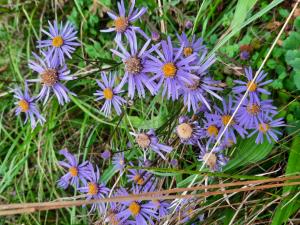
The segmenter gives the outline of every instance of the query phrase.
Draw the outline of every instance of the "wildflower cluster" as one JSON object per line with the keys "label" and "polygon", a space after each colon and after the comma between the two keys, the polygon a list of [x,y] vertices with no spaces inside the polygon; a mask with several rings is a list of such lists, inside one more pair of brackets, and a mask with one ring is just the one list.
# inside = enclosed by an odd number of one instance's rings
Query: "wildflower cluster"
{"label": "wildflower cluster", "polygon": [[[44,106],[49,99],[52,91],[54,93],[60,105],[62,105],[70,101],[69,95],[76,95],[66,87],[63,82],[76,79],[74,76],[70,75],[70,71],[65,64],[66,58],[71,58],[71,54],[75,51],[75,47],[80,45],[77,40],[76,34],[77,32],[70,23],[62,24],[58,25],[56,20],[53,23],[49,22],[49,31],[43,30],[41,31],[48,36],[48,40],[42,40],[38,41],[37,48],[41,48],[40,55],[32,52],[34,59],[29,61],[29,68],[38,74],[38,78],[34,79],[29,79],[25,81],[25,89],[23,94],[19,87],[14,90],[15,96],[17,100],[16,105],[18,106],[16,110],[16,115],[20,114],[20,112],[24,112],[26,116],[25,123],[30,118],[32,130],[36,127],[37,123],[43,124],[45,122],[45,118],[40,113],[36,104],[37,101],[43,101]],[[31,97],[28,88],[28,82],[36,82],[40,84],[40,91],[37,96]]]}
{"label": "wildflower cluster", "polygon": [[[94,94],[95,100],[101,102],[100,110],[107,118],[113,114],[112,108],[119,116],[126,110],[125,106],[128,101],[137,98],[146,98],[150,95],[160,97],[167,101],[177,101],[183,104],[182,113],[168,142],[163,142],[159,133],[153,129],[130,132],[130,140],[135,140],[128,149],[133,148],[139,149],[143,153],[138,155],[138,169],[134,168],[134,160],[122,151],[114,154],[106,149],[101,155],[106,164],[112,164],[114,171],[121,176],[125,174],[127,178],[127,185],[117,188],[108,189],[101,181],[99,168],[88,161],[80,162],[76,156],[64,149],[59,152],[66,160],[58,163],[67,170],[65,175],[59,179],[57,185],[64,190],[71,186],[85,195],[87,199],[99,199],[112,196],[125,196],[157,190],[162,186],[158,184],[161,180],[152,173],[147,168],[161,162],[169,163],[172,167],[177,167],[179,163],[172,151],[177,148],[180,144],[192,146],[198,155],[198,159],[212,171],[220,171],[227,163],[229,159],[224,152],[239,140],[257,134],[256,143],[263,143],[265,136],[269,142],[278,140],[277,135],[282,134],[276,128],[284,125],[282,118],[274,119],[278,112],[276,107],[272,105],[272,100],[262,100],[261,94],[270,95],[270,93],[263,87],[273,81],[264,81],[267,75],[263,71],[259,73],[255,81],[253,72],[250,67],[245,69],[245,81],[237,79],[230,95],[221,88],[221,82],[215,80],[209,75],[209,70],[216,60],[216,56],[208,53],[207,47],[203,44],[203,40],[193,35],[189,38],[185,33],[177,34],[177,40],[172,40],[171,35],[163,39],[158,32],[152,33],[151,40],[142,29],[133,24],[148,10],[143,7],[137,10],[133,0],[127,12],[123,0],[117,3],[120,13],[108,12],[109,17],[113,20],[113,26],[101,32],[115,32],[115,49],[110,49],[112,56],[122,60],[121,69],[107,73],[102,71],[97,81],[98,89]],[[30,119],[33,129],[38,122],[42,124],[46,121],[38,110],[36,101],[42,101],[46,105],[52,91],[61,105],[70,101],[69,95],[76,95],[65,86],[63,82],[76,79],[67,68],[66,61],[79,45],[74,27],[69,23],[62,25],[54,21],[53,25],[49,21],[49,31],[42,30],[50,39],[38,41],[38,48],[41,48],[40,55],[33,53],[34,59],[29,62],[29,67],[38,74],[39,78],[28,80],[25,84],[25,93],[21,92],[19,88],[15,90],[15,96],[18,100],[16,114],[25,113],[26,117],[25,122]],[[110,224],[154,224],[170,213],[170,202],[161,200],[153,201],[133,201],[129,200],[108,204],[96,203],[92,205],[91,212],[97,211],[104,217],[104,222]],[[41,84],[40,91],[36,97],[29,97],[28,82],[37,82]],[[188,212],[191,208],[180,214],[179,223],[186,223],[191,217]],[[249,92],[246,98],[242,97],[245,91]],[[244,51],[241,57],[248,58]]]}

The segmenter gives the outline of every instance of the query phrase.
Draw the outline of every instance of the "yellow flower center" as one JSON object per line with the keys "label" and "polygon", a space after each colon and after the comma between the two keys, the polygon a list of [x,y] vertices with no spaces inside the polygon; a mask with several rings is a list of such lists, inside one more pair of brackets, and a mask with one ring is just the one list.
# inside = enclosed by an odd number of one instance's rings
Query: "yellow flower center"
{"label": "yellow flower center", "polygon": [[78,174],[78,169],[75,167],[70,167],[69,170],[69,174],[70,172],[71,176],[76,177]]}
{"label": "yellow flower center", "polygon": [[247,88],[248,87],[250,92],[252,92],[256,91],[257,87],[258,86],[254,83],[252,83],[252,85],[250,80],[247,84]]}
{"label": "yellow flower center", "polygon": [[128,27],[129,23],[128,19],[125,17],[120,16],[122,17],[117,17],[114,21],[115,28],[117,32],[119,32],[124,33],[122,32],[126,31],[127,27]]}
{"label": "yellow flower center", "polygon": [[64,41],[62,37],[60,36],[55,36],[52,40],[52,45],[55,47],[59,47],[63,45]]}
{"label": "yellow flower center", "polygon": [[175,65],[173,64],[175,63],[167,63],[163,65],[162,69],[163,73],[166,78],[172,78],[176,75],[177,69]]}
{"label": "yellow flower center", "polygon": [[21,109],[22,112],[27,112],[29,109],[29,103],[25,100],[23,99],[19,101],[18,104]]}
{"label": "yellow flower center", "polygon": [[58,74],[57,70],[53,69],[46,69],[41,75],[41,82],[47,86],[52,86],[57,82],[59,78],[58,79]]}
{"label": "yellow flower center", "polygon": [[141,209],[140,205],[136,202],[132,202],[129,206],[129,210],[133,216],[137,216],[139,213]]}
{"label": "yellow flower center", "polygon": [[142,148],[146,148],[149,147],[150,143],[151,143],[150,139],[148,135],[143,133],[141,133],[136,136],[136,141],[138,145]]}
{"label": "yellow flower center", "polygon": [[193,132],[193,129],[191,125],[187,123],[183,123],[177,126],[177,133],[180,138],[187,139],[191,137]]}
{"label": "yellow flower center", "polygon": [[246,110],[247,108],[247,111],[249,114],[256,115],[260,112],[260,106],[257,104],[248,104]]}
{"label": "yellow flower center", "polygon": [[[231,118],[231,116],[229,115],[225,115],[221,117],[222,122],[225,127],[229,122]],[[232,119],[229,125],[232,125],[236,122]]]}
{"label": "yellow flower center", "polygon": [[210,169],[213,169],[215,167],[217,160],[217,158],[215,154],[213,153],[206,153],[203,157],[204,162],[207,162],[205,163],[208,167],[209,166]]}
{"label": "yellow flower center", "polygon": [[103,94],[106,100],[111,100],[113,97],[113,92],[111,88],[106,88],[103,90]]}
{"label": "yellow flower center", "polygon": [[96,195],[98,192],[98,188],[97,184],[93,183],[88,183],[88,194],[92,195]]}
{"label": "yellow flower center", "polygon": [[135,182],[136,183],[139,185],[143,185],[144,183],[144,179],[138,174],[136,175],[135,175],[133,179]]}
{"label": "yellow flower center", "polygon": [[258,127],[259,131],[265,133],[270,129],[270,128],[269,124],[264,123],[260,123]]}
{"label": "yellow flower center", "polygon": [[190,56],[193,52],[193,49],[190,47],[186,47],[183,49],[183,53],[185,57],[186,57]]}
{"label": "yellow flower center", "polygon": [[139,73],[142,69],[141,60],[137,57],[135,56],[130,58],[125,61],[125,70],[130,73],[135,74]]}
{"label": "yellow flower center", "polygon": [[212,125],[207,128],[207,132],[209,135],[210,136],[217,136],[218,134],[218,128],[216,126]]}

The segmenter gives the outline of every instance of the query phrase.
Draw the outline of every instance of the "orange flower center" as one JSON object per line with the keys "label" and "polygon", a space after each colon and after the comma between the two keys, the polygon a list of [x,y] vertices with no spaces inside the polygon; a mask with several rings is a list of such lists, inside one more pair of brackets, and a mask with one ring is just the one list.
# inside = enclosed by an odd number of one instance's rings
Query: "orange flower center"
{"label": "orange flower center", "polygon": [[117,32],[119,32],[123,33],[127,28],[129,24],[129,22],[127,18],[125,17],[120,16],[122,17],[117,17],[114,21],[115,28]]}
{"label": "orange flower center", "polygon": [[105,98],[105,99],[110,100],[113,98],[113,92],[111,88],[106,88],[103,90],[103,94]]}
{"label": "orange flower center", "polygon": [[140,205],[136,202],[132,202],[129,206],[129,210],[133,216],[137,216],[139,213],[141,209]]}
{"label": "orange flower center", "polygon": [[264,123],[260,123],[258,127],[259,131],[264,132],[262,133],[266,133],[270,128],[269,124]]}
{"label": "orange flower center", "polygon": [[193,49],[190,47],[186,47],[183,49],[183,53],[185,57],[186,57],[190,56],[193,52]]}
{"label": "orange flower center", "polygon": [[163,73],[166,78],[172,78],[176,75],[177,69],[175,65],[173,64],[175,63],[167,63],[163,65],[162,69]]}
{"label": "orange flower center", "polygon": [[211,168],[209,169],[213,169],[215,167],[217,160],[217,158],[215,154],[213,153],[206,153],[203,157],[204,162],[206,162],[205,164]]}
{"label": "orange flower center", "polygon": [[29,109],[29,103],[25,100],[23,99],[19,101],[18,104],[21,109],[22,112],[27,112]]}
{"label": "orange flower center", "polygon": [[[222,122],[225,127],[229,122],[232,117],[229,115],[225,115],[221,117]],[[229,125],[232,125],[236,122],[232,119]]]}
{"label": "orange flower center", "polygon": [[150,139],[148,135],[143,133],[141,133],[136,136],[136,141],[138,145],[142,148],[146,148],[149,147],[150,143],[151,143]]}
{"label": "orange flower center", "polygon": [[98,188],[97,184],[93,183],[88,183],[88,194],[92,195],[96,195],[98,192]]}
{"label": "orange flower center", "polygon": [[212,125],[207,128],[207,132],[209,135],[210,136],[217,136],[218,134],[218,128],[216,126]]}
{"label": "orange flower center", "polygon": [[70,167],[69,170],[69,174],[70,172],[71,176],[76,177],[78,174],[78,169],[75,167]]}
{"label": "orange flower center", "polygon": [[47,86],[52,86],[57,82],[59,78],[58,79],[58,74],[57,70],[53,69],[46,69],[41,75],[41,82]]}
{"label": "orange flower center", "polygon": [[248,87],[250,92],[252,92],[256,91],[257,87],[258,86],[254,83],[252,83],[252,85],[250,80],[247,84],[247,88]]}
{"label": "orange flower center", "polygon": [[55,36],[52,40],[52,45],[55,47],[59,47],[63,45],[64,41],[62,37],[60,36]]}
{"label": "orange flower center", "polygon": [[260,106],[257,104],[248,104],[247,107],[247,112],[253,115],[257,115],[260,111]]}
{"label": "orange flower center", "polygon": [[177,127],[177,133],[180,138],[187,139],[191,137],[192,135],[193,129],[191,125],[187,123],[183,123],[178,126]]}
{"label": "orange flower center", "polygon": [[138,174],[134,176],[133,180],[139,185],[143,185],[144,183],[144,179]]}

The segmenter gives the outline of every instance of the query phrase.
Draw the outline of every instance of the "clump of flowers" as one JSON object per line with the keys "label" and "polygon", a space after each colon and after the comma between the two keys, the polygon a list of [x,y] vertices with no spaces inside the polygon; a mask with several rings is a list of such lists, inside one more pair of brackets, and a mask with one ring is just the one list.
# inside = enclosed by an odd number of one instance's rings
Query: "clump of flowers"
{"label": "clump of flowers", "polygon": [[42,125],[46,120],[39,112],[37,108],[37,102],[42,99],[45,105],[50,97],[51,92],[54,93],[60,105],[70,102],[69,95],[77,96],[66,87],[65,82],[76,79],[76,77],[70,75],[70,71],[67,67],[66,62],[66,58],[72,58],[71,54],[74,52],[76,47],[81,45],[77,40],[75,27],[68,22],[64,25],[60,24],[56,21],[52,23],[48,20],[49,27],[49,31],[42,29],[42,32],[48,36],[49,40],[39,40],[37,47],[41,49],[41,55],[34,53],[33,54],[34,59],[29,61],[29,68],[38,74],[38,79],[29,79],[25,82],[38,82],[41,89],[37,97],[29,97],[27,83],[25,86],[25,92],[23,96],[21,95],[20,88],[16,88],[15,97],[21,100],[18,108],[16,112],[17,116],[20,112],[24,112],[26,115],[25,123],[30,117],[32,130],[36,127],[37,122]]}
{"label": "clump of flowers", "polygon": [[[101,150],[98,157],[103,159],[103,166],[110,165],[110,176],[117,174],[122,185],[115,191],[115,184],[111,189],[106,186],[107,180],[100,176],[99,166],[88,161],[81,162],[77,157],[65,149],[58,152],[66,158],[58,164],[67,171],[58,181],[57,185],[64,190],[72,186],[87,199],[100,199],[112,196],[126,196],[158,190],[163,187],[165,181],[152,172],[150,166],[157,166],[161,162],[171,167],[179,168],[182,155],[175,151],[183,145],[194,152],[204,168],[213,171],[221,171],[229,160],[226,151],[240,140],[256,135],[255,143],[278,141],[278,135],[282,134],[277,128],[285,125],[282,118],[274,119],[278,112],[271,99],[262,100],[261,94],[270,95],[266,85],[270,84],[273,80],[265,80],[268,74],[261,71],[256,78],[251,67],[245,68],[245,77],[234,81],[235,85],[230,94],[221,87],[221,82],[214,80],[209,71],[216,61],[216,55],[210,54],[202,39],[194,35],[190,37],[185,33],[177,34],[177,40],[173,40],[170,34],[165,38],[157,33],[151,33],[152,41],[141,28],[133,24],[147,12],[146,8],[135,8],[134,0],[127,11],[123,0],[118,5],[119,13],[108,12],[109,17],[113,20],[113,26],[101,32],[115,32],[115,48],[110,50],[121,62],[115,67],[104,70],[112,70],[120,66],[116,71],[101,72],[99,79],[94,83],[99,85],[94,94],[100,111],[106,117],[113,118],[114,114],[128,118],[128,108],[134,105],[135,101],[149,100],[152,96],[162,101],[168,101],[174,104],[181,104],[182,109],[175,119],[171,118],[168,131],[160,132],[162,128],[150,129],[154,126],[151,122],[136,130],[129,120],[130,128],[121,119],[118,124],[129,131],[127,143],[132,143],[127,148],[117,152],[112,149]],[[66,87],[66,82],[77,78],[67,69],[66,61],[80,44],[77,40],[75,28],[69,23],[63,24],[55,21],[49,24],[49,31],[42,30],[48,36],[46,40],[40,40],[37,47],[42,49],[40,55],[33,53],[34,59],[29,61],[29,68],[38,74],[38,78],[29,81],[38,83],[40,91],[36,97],[31,97],[26,82],[24,94],[19,87],[14,90],[17,105],[16,114],[25,113],[25,123],[29,118],[33,129],[38,123],[43,124],[45,120],[38,110],[36,102],[42,100],[44,104],[48,103],[52,92],[60,105],[66,104],[75,94]],[[91,206],[91,212],[98,211],[105,221],[111,224],[137,224],[142,225],[160,223],[169,212],[170,202],[165,200],[147,201],[131,199],[109,204],[95,203]],[[191,219],[189,211],[195,208],[188,208],[178,222],[185,223]],[[248,57],[246,52],[240,52],[244,60]],[[245,92],[249,92],[246,98],[242,96]],[[135,168],[137,162],[139,168]],[[139,39],[140,34],[144,37]]]}

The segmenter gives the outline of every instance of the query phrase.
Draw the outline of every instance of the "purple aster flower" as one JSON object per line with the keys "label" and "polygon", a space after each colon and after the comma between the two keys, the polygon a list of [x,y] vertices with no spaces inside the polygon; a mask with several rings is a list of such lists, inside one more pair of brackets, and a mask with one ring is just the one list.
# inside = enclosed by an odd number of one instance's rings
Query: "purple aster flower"
{"label": "purple aster flower", "polygon": [[112,163],[114,166],[115,170],[122,172],[124,169],[126,165],[125,162],[124,153],[122,152],[120,153],[118,153],[113,156]]}
{"label": "purple aster flower", "polygon": [[245,129],[252,129],[253,127],[257,127],[259,123],[258,118],[263,116],[264,114],[269,115],[272,117],[273,115],[277,114],[277,109],[276,107],[272,105],[272,100],[255,101],[251,100],[245,99],[242,104],[237,114],[237,121],[238,121],[240,125],[244,126]]}
{"label": "purple aster flower", "polygon": [[68,162],[63,161],[59,161],[59,165],[68,169],[68,172],[58,180],[58,186],[64,189],[66,189],[68,186],[70,184],[77,188],[79,188],[79,181],[81,181],[85,186],[86,184],[88,179],[90,179],[90,173],[91,173],[88,166],[89,162],[87,161],[82,162],[84,163],[79,164],[78,161],[75,156],[70,153],[69,153],[67,149],[63,149],[59,151],[59,154],[63,155],[66,159]]}
{"label": "purple aster flower", "polygon": [[58,60],[53,59],[46,54],[48,53],[42,52],[44,57],[43,59],[34,53],[33,54],[36,60],[36,61],[29,60],[29,68],[30,68],[40,74],[40,78],[36,79],[28,80],[34,82],[40,82],[43,86],[38,96],[38,99],[44,99],[44,105],[49,98],[51,90],[53,91],[57,98],[60,105],[62,105],[70,101],[68,94],[75,95],[74,93],[70,91],[65,85],[60,82],[67,81],[76,79],[74,76],[70,75],[70,71],[68,70],[66,65],[59,66]]}
{"label": "purple aster flower", "polygon": [[155,52],[158,54],[159,58],[157,58],[149,54],[148,56],[149,60],[146,61],[145,66],[145,72],[151,72],[155,74],[152,78],[152,80],[158,79],[159,81],[157,90],[163,85],[163,90],[162,95],[164,96],[167,94],[168,99],[172,98],[173,101],[179,98],[180,83],[192,85],[195,81],[199,79],[196,75],[191,73],[191,70],[199,69],[199,66],[191,66],[190,64],[196,59],[196,55],[192,54],[184,59],[181,56],[183,52],[184,46],[183,44],[175,54],[175,50],[169,36],[166,42],[164,39],[161,43],[161,48],[162,52],[155,48]]}
{"label": "purple aster flower", "polygon": [[[120,222],[121,224],[126,221],[130,224],[148,225],[149,224],[154,225],[152,218],[157,218],[156,213],[156,208],[154,204],[150,201],[125,201],[120,203],[125,207],[121,212],[117,214],[120,219],[121,217]],[[139,194],[142,190],[139,188],[134,188],[133,190],[133,194]],[[124,189],[123,189],[122,193],[119,194],[122,196],[129,196],[128,192]]]}
{"label": "purple aster flower", "polygon": [[156,42],[160,40],[160,34],[158,32],[154,31],[152,32],[151,33],[151,37],[152,41]]}
{"label": "purple aster flower", "polygon": [[192,144],[192,145],[196,144],[199,139],[202,138],[203,134],[202,130],[198,122],[198,121],[190,119],[190,118],[186,116],[182,116],[180,117],[179,118],[179,123],[176,128],[176,132],[182,143],[187,144]]}
{"label": "purple aster flower", "polygon": [[193,23],[189,20],[188,19],[185,23],[185,28],[187,29],[191,29],[193,27]]}
{"label": "purple aster flower", "polygon": [[250,57],[250,53],[247,51],[241,51],[240,55],[240,59],[243,60],[248,60]]}
{"label": "purple aster flower", "polygon": [[136,140],[136,142],[140,148],[141,147],[144,150],[150,149],[157,153],[158,154],[164,159],[165,159],[165,155],[164,157],[163,152],[169,153],[171,152],[173,148],[170,146],[159,143],[159,140],[156,135],[154,130],[152,129],[151,129],[146,133],[140,133],[138,134],[130,133],[135,136]]}
{"label": "purple aster flower", "polygon": [[203,44],[203,40],[202,38],[196,39],[196,36],[194,35],[192,36],[192,40],[190,41],[185,33],[183,33],[179,36],[177,33],[177,37],[180,43],[180,46],[183,46],[183,57],[187,57],[193,54],[194,53],[196,53],[197,56],[201,52],[206,54],[207,50],[206,46],[204,45]]}
{"label": "purple aster flower", "polygon": [[234,92],[239,94],[240,93],[246,92],[246,91],[249,87],[249,92],[250,100],[254,101],[259,102],[259,98],[258,94],[261,93],[268,95],[271,93],[261,87],[272,82],[272,80],[269,80],[262,82],[266,77],[267,75],[268,74],[263,72],[265,71],[261,71],[258,76],[254,83],[250,86],[251,83],[254,77],[253,74],[252,68],[251,67],[247,68],[249,69],[245,68],[245,73],[248,81],[246,82],[238,80],[234,80],[234,82],[241,85],[242,86],[237,86],[233,88],[233,90]]}
{"label": "purple aster flower", "polygon": [[[108,194],[110,190],[102,184],[99,183],[100,179],[100,175],[98,167],[96,165],[96,174],[92,164],[89,163],[88,166],[90,173],[90,175],[89,182],[87,183],[83,186],[78,189],[81,193],[86,193],[87,195],[87,200],[105,198]],[[98,209],[99,213],[103,213],[105,209],[105,204],[103,203],[94,203],[91,208],[91,211],[96,211],[94,210]]]}
{"label": "purple aster flower", "polygon": [[49,32],[42,29],[42,32],[46,34],[50,39],[48,40],[44,40],[38,41],[38,48],[42,48],[46,47],[49,49],[49,53],[48,57],[53,56],[54,59],[57,59],[60,65],[64,65],[65,59],[65,54],[68,58],[72,58],[71,55],[75,50],[75,46],[80,46],[80,43],[78,43],[76,35],[77,33],[73,25],[71,25],[68,21],[63,27],[62,22],[59,27],[57,21],[54,21],[52,25],[50,21],[48,21],[49,27]]}
{"label": "purple aster flower", "polygon": [[228,124],[229,124],[227,128],[225,131],[224,136],[225,141],[229,140],[229,139],[236,143],[236,138],[234,130],[235,132],[236,130],[243,139],[247,133],[247,131],[240,125],[236,119],[237,118],[233,118],[230,123],[229,122],[232,117],[233,111],[236,109],[233,105],[232,97],[230,95],[229,97],[228,104],[225,99],[222,101],[223,109],[221,109],[217,106],[213,107],[215,108],[217,113],[211,115],[215,118],[213,119],[219,120],[219,124],[220,130],[219,134],[221,134],[225,128],[227,124]]}
{"label": "purple aster flower", "polygon": [[111,156],[111,152],[109,150],[105,150],[105,151],[101,153],[101,157],[105,160],[109,159]]}
{"label": "purple aster flower", "polygon": [[[154,205],[157,211],[158,216],[158,220],[161,219],[165,218],[168,214],[169,209],[171,205],[167,200],[162,200],[156,199],[158,200],[152,200],[152,202]],[[142,190],[145,192],[154,192],[156,190],[157,186],[157,181],[150,181],[146,187]]]}
{"label": "purple aster flower", "polygon": [[251,45],[245,44],[246,45],[241,45],[240,48],[240,59],[243,60],[248,60],[250,57],[250,53],[251,53],[253,49]]}
{"label": "purple aster flower", "polygon": [[96,80],[101,90],[97,90],[94,94],[96,96],[100,96],[95,99],[98,100],[102,100],[104,99],[105,101],[100,111],[103,111],[106,117],[110,115],[111,113],[111,108],[113,104],[115,110],[118,115],[120,115],[122,111],[121,106],[125,103],[126,103],[125,99],[117,95],[123,92],[122,89],[123,85],[122,81],[118,86],[114,87],[115,83],[115,76],[110,73],[108,79],[107,77],[105,73],[106,72],[101,72],[102,83],[101,81]]}
{"label": "purple aster flower", "polygon": [[[127,175],[128,179],[128,181],[133,182],[134,182],[134,184],[143,186],[144,185],[148,182],[151,177],[151,174],[145,170],[139,169],[128,169],[128,170],[130,174]],[[132,162],[130,165],[133,166]]]}
{"label": "purple aster flower", "polygon": [[203,147],[198,141],[198,145],[200,149],[199,161],[201,161],[205,163],[205,165],[209,167],[211,171],[221,171],[224,166],[226,165],[229,160],[228,158],[221,153],[219,152],[223,149],[220,146],[216,147],[211,153],[209,150],[209,145],[206,145],[206,147]]}
{"label": "purple aster flower", "polygon": [[31,97],[29,94],[27,83],[25,81],[25,89],[23,94],[21,90],[19,87],[13,90],[14,94],[14,99],[15,97],[18,101],[14,104],[18,106],[17,107],[15,111],[15,115],[18,116],[21,112],[25,113],[25,118],[24,125],[28,120],[29,117],[30,121],[32,129],[34,129],[39,122],[42,126],[46,120],[45,119],[40,113],[37,106],[35,102],[36,97]]}
{"label": "purple aster flower", "polygon": [[208,113],[206,113],[205,112],[204,117],[202,121],[203,121],[203,125],[204,135],[203,134],[202,138],[208,138],[207,144],[209,144],[216,140],[218,136],[220,128],[220,124],[219,119],[218,117]]}
{"label": "purple aster flower", "polygon": [[183,96],[184,101],[184,105],[188,107],[188,112],[192,108],[194,112],[195,113],[199,111],[200,106],[204,104],[210,111],[211,109],[208,98],[207,99],[207,94],[209,94],[217,98],[222,101],[222,98],[217,94],[213,91],[219,91],[223,89],[217,86],[219,82],[214,80],[211,78],[207,76],[208,69],[215,61],[215,57],[214,55],[205,61],[206,53],[199,58],[199,62],[196,64],[200,66],[199,67],[195,74],[195,75],[199,76],[197,80],[194,80],[192,84],[188,84],[182,85],[182,89],[181,93]]}
{"label": "purple aster flower", "polygon": [[145,90],[144,86],[150,91],[153,96],[156,92],[156,85],[154,81],[150,79],[146,73],[148,68],[145,66],[146,56],[153,50],[145,51],[149,45],[151,41],[150,39],[145,43],[141,50],[137,50],[137,41],[136,36],[133,32],[133,34],[128,36],[128,39],[130,47],[130,52],[126,50],[122,43],[116,40],[116,42],[122,52],[115,50],[111,49],[112,52],[122,58],[123,62],[125,66],[125,75],[123,78],[122,82],[128,82],[128,95],[132,100],[136,90],[140,98],[145,96]]}
{"label": "purple aster flower", "polygon": [[256,133],[258,133],[257,137],[255,142],[258,144],[261,143],[259,144],[263,143],[264,139],[264,136],[266,136],[269,143],[273,142],[272,141],[271,138],[275,141],[276,141],[277,143],[278,139],[277,135],[281,135],[283,133],[273,128],[285,126],[283,119],[283,118],[272,120],[272,118],[266,114],[261,117],[258,118],[259,122],[255,127],[253,127],[255,130],[247,136],[250,137]]}
{"label": "purple aster flower", "polygon": [[140,28],[136,26],[132,25],[132,23],[139,19],[147,10],[147,8],[143,7],[140,9],[134,9],[135,4],[135,0],[130,1],[132,2],[127,16],[125,7],[124,2],[125,1],[121,0],[121,2],[116,3],[118,4],[119,16],[117,13],[113,12],[107,12],[108,16],[112,19],[114,20],[114,27],[109,28],[104,30],[101,30],[101,32],[116,32],[116,36],[115,39],[119,41],[123,40],[122,39],[122,35],[124,34],[128,37],[129,34],[133,32],[137,32],[147,39],[148,39],[147,35]]}

